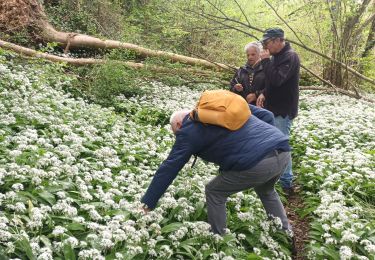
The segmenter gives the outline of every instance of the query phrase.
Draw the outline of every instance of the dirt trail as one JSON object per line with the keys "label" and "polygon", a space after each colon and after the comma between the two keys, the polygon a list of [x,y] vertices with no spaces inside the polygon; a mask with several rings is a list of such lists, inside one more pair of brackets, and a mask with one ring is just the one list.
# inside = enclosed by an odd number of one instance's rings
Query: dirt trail
{"label": "dirt trail", "polygon": [[306,255],[305,244],[308,240],[309,222],[307,218],[300,218],[296,211],[299,209],[304,207],[303,201],[299,193],[299,188],[296,188],[294,193],[288,197],[288,201],[285,206],[286,211],[289,219],[292,223],[294,233],[296,237],[296,242],[297,256],[292,259],[297,260],[302,260],[307,259]]}

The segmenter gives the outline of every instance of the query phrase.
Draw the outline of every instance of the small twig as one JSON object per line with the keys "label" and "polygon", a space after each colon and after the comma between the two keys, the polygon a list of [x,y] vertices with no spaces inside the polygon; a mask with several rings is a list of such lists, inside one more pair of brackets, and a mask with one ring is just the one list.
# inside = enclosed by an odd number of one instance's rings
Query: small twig
{"label": "small twig", "polygon": [[[241,26],[255,30],[255,31],[264,33],[264,30],[257,28],[253,26],[249,26],[243,22],[230,18],[224,14],[222,17],[215,15],[204,13],[199,13],[189,10],[191,12],[203,17],[207,19],[215,22],[237,31],[241,32],[254,38],[258,39],[257,37],[249,33],[234,26],[226,24],[225,22],[229,21]],[[321,57],[331,61],[339,65],[343,68],[345,68],[357,77],[370,83],[375,85],[375,79],[367,77],[340,61],[316,50],[298,42],[288,39],[288,41],[304,49]]]}
{"label": "small twig", "polygon": [[223,27],[210,28],[198,27],[191,28],[192,31],[197,32],[207,32],[214,31],[227,30],[229,29],[225,26],[221,26]]}
{"label": "small twig", "polygon": [[335,35],[337,40],[339,39],[338,32],[336,24],[332,11],[331,7],[329,3],[329,0],[326,0],[326,3],[329,10],[329,12],[331,19]]}
{"label": "small twig", "polygon": [[340,93],[344,95],[358,99],[360,99],[373,103],[375,103],[375,100],[365,97],[361,96],[357,90],[355,88],[355,93],[353,93],[349,91],[341,89],[336,86],[329,81],[326,80],[321,77],[307,68],[301,64],[301,67],[317,78],[324,83],[328,84],[332,89],[327,88],[311,87],[300,87],[301,90],[315,90],[326,91],[331,92]]}
{"label": "small twig", "polygon": [[238,2],[237,0],[233,0],[237,5],[239,8],[241,12],[245,18],[247,22],[249,27],[251,26],[250,22],[249,22],[248,18],[244,12],[244,11],[241,6]]}
{"label": "small twig", "polygon": [[328,85],[333,88],[334,91],[337,91],[337,87],[329,81],[326,80],[321,77],[317,74],[312,71],[303,65],[301,64],[300,66],[308,72],[317,78],[322,82]]}
{"label": "small twig", "polygon": [[[259,38],[252,34],[247,31],[242,30],[234,26],[226,24],[225,22],[227,21],[229,22],[233,22],[241,25],[247,28],[249,27],[245,24],[239,21],[229,18],[225,18],[209,14],[205,14],[196,12],[191,10],[189,10],[190,12],[198,15],[204,18],[217,23],[226,27],[233,30],[240,32],[253,38],[257,40],[259,40]],[[265,31],[259,30],[262,32],[264,32]]]}
{"label": "small twig", "polygon": [[[199,58],[207,61],[220,67],[220,64],[217,63],[211,60],[209,60],[209,59],[198,54],[191,52],[193,51],[188,50],[191,55],[196,56]],[[234,70],[237,70],[237,68],[231,65],[227,65],[225,66],[229,67]],[[223,67],[222,67],[224,69],[228,69]]]}
{"label": "small twig", "polygon": [[300,42],[304,47],[305,45],[294,30],[289,25],[286,20],[281,17],[278,13],[276,9],[266,0],[264,0],[268,5],[274,12],[279,19],[282,20],[285,25],[293,32],[296,37]]}

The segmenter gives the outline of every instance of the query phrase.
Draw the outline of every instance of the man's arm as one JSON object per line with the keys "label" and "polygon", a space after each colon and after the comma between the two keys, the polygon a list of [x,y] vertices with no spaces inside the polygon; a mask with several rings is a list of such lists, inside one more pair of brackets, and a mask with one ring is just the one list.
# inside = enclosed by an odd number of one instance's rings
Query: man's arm
{"label": "man's arm", "polygon": [[282,85],[294,75],[299,72],[300,62],[298,57],[296,53],[293,53],[280,64],[276,66],[272,63],[271,62],[269,58],[263,59],[261,62],[263,66],[265,73],[265,74],[268,79],[269,84],[274,87],[279,87]]}
{"label": "man's arm", "polygon": [[142,203],[146,204],[149,209],[155,208],[158,201],[172,182],[176,177],[178,173],[189,160],[192,154],[191,148],[190,144],[187,139],[187,136],[177,132],[176,137],[176,141],[168,157],[162,164],[156,172],[151,183],[141,201]]}
{"label": "man's arm", "polygon": [[249,104],[250,109],[253,116],[255,116],[261,120],[269,124],[274,126],[274,117],[273,113],[265,109],[260,108],[256,106]]}

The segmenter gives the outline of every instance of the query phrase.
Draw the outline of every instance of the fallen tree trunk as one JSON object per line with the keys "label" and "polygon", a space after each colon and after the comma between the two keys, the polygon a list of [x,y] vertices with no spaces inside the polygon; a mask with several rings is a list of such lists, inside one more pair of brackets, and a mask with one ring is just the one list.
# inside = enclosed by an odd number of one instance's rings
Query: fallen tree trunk
{"label": "fallen tree trunk", "polygon": [[[54,62],[64,62],[69,64],[78,66],[98,64],[103,64],[109,61],[104,59],[82,58],[76,58],[62,57],[55,55],[43,53],[8,42],[0,40],[0,47],[6,49],[11,50],[21,55],[26,55],[30,57],[41,58]],[[208,71],[198,70],[194,68],[180,68],[174,69],[157,66],[147,65],[140,63],[120,61],[110,61],[113,62],[117,62],[134,69],[147,69],[155,72],[168,73],[180,72],[189,73],[196,73],[201,75],[212,76],[212,72]],[[320,91],[340,93],[357,99],[361,99],[370,102],[375,103],[375,100],[358,95],[358,93],[352,93],[352,92],[336,88],[333,84],[323,79],[307,68],[303,67],[305,69],[310,73],[320,79],[323,83],[327,84],[332,88],[327,88],[312,86],[305,87],[307,86],[300,87],[300,90],[316,90]],[[230,82],[218,79],[216,82],[224,86],[227,85],[229,86]],[[197,83],[201,83],[201,81],[197,81],[188,83],[188,84]]]}
{"label": "fallen tree trunk", "polygon": [[337,94],[338,93],[354,98],[366,101],[371,103],[375,103],[375,100],[366,97],[360,96],[359,96],[355,93],[353,93],[349,91],[341,89],[337,89],[327,88],[315,86],[303,86],[299,88],[301,89],[299,90],[312,90],[328,92],[335,93]]}
{"label": "fallen tree trunk", "polygon": [[0,47],[6,49],[11,50],[21,55],[25,55],[31,57],[40,58],[48,60],[54,62],[61,62],[77,66],[92,65],[99,64],[103,64],[109,62],[114,62],[122,64],[130,68],[137,69],[145,69],[150,70],[155,72],[172,73],[178,72],[185,73],[192,73],[207,76],[212,76],[213,72],[209,71],[200,70],[195,68],[169,68],[158,66],[149,65],[141,63],[137,63],[128,61],[118,61],[102,59],[86,58],[77,58],[63,57],[51,54],[39,52],[35,50],[4,41],[0,39]]}
{"label": "fallen tree trunk", "polygon": [[135,52],[139,55],[145,57],[155,57],[166,58],[174,62],[179,62],[185,64],[196,66],[201,66],[206,68],[215,69],[222,69],[231,70],[231,67],[224,64],[214,63],[204,60],[181,55],[163,51],[153,50],[139,46],[134,44],[111,40],[102,40],[98,38],[87,35],[74,33],[69,33],[65,32],[57,31],[49,24],[45,24],[43,31],[42,30],[43,39],[53,42],[57,42],[67,47],[67,48],[74,47],[84,47],[108,49],[124,49],[131,50]]}
{"label": "fallen tree trunk", "polygon": [[339,93],[358,99],[360,99],[373,103],[375,103],[375,100],[365,97],[361,96],[355,88],[356,92],[349,92],[351,91],[340,89],[342,88],[337,88],[335,85],[328,81],[324,79],[312,71],[301,64],[301,67],[314,76],[318,79],[324,84],[328,85],[332,88],[311,87],[300,87],[301,90],[316,90],[332,92]]}
{"label": "fallen tree trunk", "polygon": [[[46,59],[55,62],[63,62],[74,65],[83,65],[102,64],[106,62],[106,60],[101,59],[85,58],[75,59],[77,58],[62,57],[55,55],[39,52],[32,49],[27,48],[11,43],[1,40],[0,41],[0,47],[14,51],[19,54],[28,56],[33,57]],[[126,65],[132,68],[139,68],[143,67],[143,64],[130,62],[122,62]]]}
{"label": "fallen tree trunk", "polygon": [[219,70],[232,70],[232,68],[224,64],[208,62],[209,61],[163,51],[157,51],[145,48],[134,44],[111,40],[104,40],[84,34],[57,31],[49,22],[41,4],[39,0],[9,0],[0,2],[0,29],[7,31],[16,31],[27,28],[29,31],[33,31],[35,35],[38,35],[43,41],[56,42],[64,46],[67,52],[68,48],[83,47],[109,49],[124,49],[131,50],[144,57],[157,57],[166,58],[174,62],[178,62],[189,65],[200,66],[207,68]]}

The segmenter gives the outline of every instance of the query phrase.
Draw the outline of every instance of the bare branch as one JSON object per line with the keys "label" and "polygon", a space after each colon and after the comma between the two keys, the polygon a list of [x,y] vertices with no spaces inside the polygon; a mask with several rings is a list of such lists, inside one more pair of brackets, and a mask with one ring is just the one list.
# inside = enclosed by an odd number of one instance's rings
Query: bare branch
{"label": "bare branch", "polygon": [[247,22],[249,27],[251,26],[250,22],[249,22],[248,18],[244,12],[241,6],[238,2],[237,0],[233,0],[239,8],[241,11]]}
{"label": "bare branch", "polygon": [[229,17],[220,9],[210,1],[208,0],[206,0],[213,8],[221,13],[224,17],[229,19]]}
{"label": "bare branch", "polygon": [[292,29],[286,21],[286,20],[281,17],[278,13],[276,9],[268,2],[270,1],[264,0],[267,4],[274,12],[276,15],[293,33],[303,46],[305,46],[305,45],[294,30]]}
{"label": "bare branch", "polygon": [[77,66],[94,65],[99,64],[104,64],[108,62],[111,62],[124,65],[130,68],[137,69],[144,69],[149,70],[160,73],[173,73],[177,72],[188,73],[193,73],[208,76],[212,76],[213,72],[190,67],[186,68],[172,68],[174,69],[164,67],[132,62],[128,61],[108,60],[104,59],[84,58],[79,58],[61,57],[56,55],[39,52],[35,50],[23,47],[15,44],[0,40],[0,48],[11,50],[21,55],[25,55],[29,57],[40,58],[53,62],[60,62],[69,64]]}
{"label": "bare branch", "polygon": [[[247,31],[242,30],[234,26],[230,25],[224,22],[232,22],[241,25],[242,27],[249,28],[247,25],[241,22],[234,19],[217,16],[211,14],[203,13],[199,13],[195,11],[189,10],[187,10],[187,11],[198,15],[204,18],[224,26],[230,29],[240,32],[253,38],[257,40],[259,40],[259,38],[252,34]],[[264,32],[263,31],[257,28],[255,29],[262,32]]]}
{"label": "bare branch", "polygon": [[[326,80],[325,80],[315,73],[301,64],[301,67],[317,78],[322,82],[330,86],[331,88],[332,89],[327,88],[323,89],[314,89],[316,90],[322,90],[327,91],[327,90],[332,92],[339,93],[352,97],[357,99],[361,99],[372,103],[375,103],[375,100],[365,97],[361,96],[355,88],[355,93],[345,90],[338,88],[333,84],[330,82]],[[302,90],[306,90],[308,88],[301,88]],[[313,89],[314,88],[309,87],[309,89]]]}
{"label": "bare branch", "polygon": [[[190,54],[195,56],[199,58],[207,61],[213,64],[219,66],[217,67],[221,67],[221,64],[219,63],[213,62],[215,61],[209,60],[209,59],[202,56],[198,54],[192,52],[188,50]],[[236,67],[229,65],[225,65],[227,66],[222,68],[224,69],[228,69],[229,66],[232,70],[236,71],[237,69]]]}
{"label": "bare branch", "polygon": [[[256,39],[258,39],[257,37],[247,32],[237,28],[234,26],[226,24],[225,22],[232,22],[238,25],[252,29],[258,32],[260,32],[264,33],[264,30],[251,26],[250,27],[246,24],[240,21],[231,18],[225,15],[225,17],[222,17],[210,14],[204,13],[197,13],[193,11],[190,11],[197,14],[205,18],[218,23],[232,29],[243,33],[252,37]],[[346,69],[359,78],[368,82],[374,85],[375,85],[375,79],[370,78],[363,75],[357,71],[346,64],[340,61],[311,48],[296,41],[289,39],[288,40],[288,41],[304,49],[317,55],[333,62],[339,65],[343,68]]]}
{"label": "bare branch", "polygon": [[373,21],[375,20],[375,13],[367,19],[363,24],[359,26],[355,32],[353,32],[353,37],[355,37],[361,33],[364,29],[366,27]]}
{"label": "bare branch", "polygon": [[336,91],[337,91],[337,87],[329,81],[326,80],[321,77],[317,74],[312,71],[303,65],[301,63],[301,67],[314,76],[318,79],[325,84],[329,85],[331,87]]}
{"label": "bare branch", "polygon": [[338,38],[339,40],[339,37],[337,29],[336,22],[333,15],[331,7],[329,3],[329,0],[326,0],[326,3],[328,8],[332,23],[333,29],[334,27],[334,32],[337,40]]}

